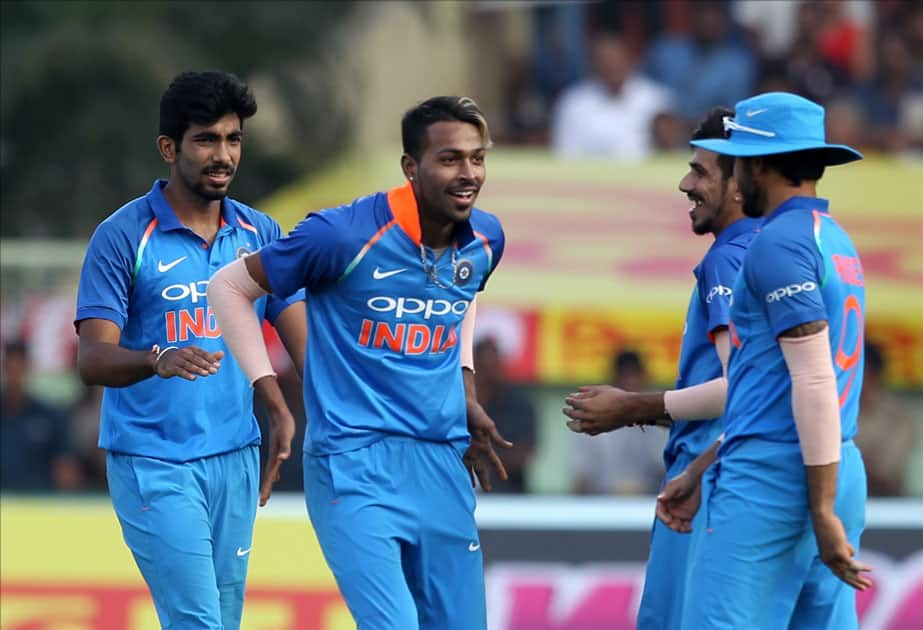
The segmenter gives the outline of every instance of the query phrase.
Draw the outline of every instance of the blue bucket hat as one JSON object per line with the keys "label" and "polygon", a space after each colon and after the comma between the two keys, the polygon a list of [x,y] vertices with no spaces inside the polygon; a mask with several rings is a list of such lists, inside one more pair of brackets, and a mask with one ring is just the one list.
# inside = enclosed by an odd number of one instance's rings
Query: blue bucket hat
{"label": "blue bucket hat", "polygon": [[769,92],[737,102],[734,119],[725,116],[724,125],[730,136],[726,139],[712,139],[694,140],[689,144],[720,154],[738,157],[755,157],[809,150],[813,150],[824,156],[825,166],[839,165],[861,159],[863,154],[845,145],[827,144],[825,138],[825,111],[823,107],[805,98],[785,92]]}

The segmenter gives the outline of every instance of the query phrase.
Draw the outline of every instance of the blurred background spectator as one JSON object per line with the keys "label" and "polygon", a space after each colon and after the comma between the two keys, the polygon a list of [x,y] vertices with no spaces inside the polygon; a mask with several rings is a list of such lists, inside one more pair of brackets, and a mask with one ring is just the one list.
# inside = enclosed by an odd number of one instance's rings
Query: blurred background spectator
{"label": "blurred background spectator", "polygon": [[619,34],[612,32],[600,32],[593,38],[591,47],[594,76],[565,89],[556,103],[552,120],[551,137],[552,149],[562,157],[595,156],[637,161],[647,156],[653,148],[653,124],[656,117],[667,113],[671,106],[671,97],[668,89],[636,72],[636,61]]}
{"label": "blurred background spectator", "polygon": [[528,470],[535,454],[536,444],[536,414],[532,402],[508,382],[502,357],[497,342],[491,337],[485,337],[477,342],[474,348],[475,380],[478,400],[489,416],[493,419],[502,435],[514,445],[509,449],[499,449],[508,475],[508,480],[504,481],[492,476],[493,493],[524,493],[528,491],[527,484]]}
{"label": "blurred background spectator", "polygon": [[63,412],[33,397],[28,390],[30,369],[27,347],[23,342],[12,340],[4,343],[2,362],[2,418],[0,422],[0,486],[3,490],[40,492],[45,491],[72,491],[80,488],[82,484],[80,467],[70,440],[71,429],[68,416]]}
{"label": "blurred background spectator", "polygon": [[[702,0],[693,4],[689,15],[690,29],[666,31],[654,39],[648,48],[644,72],[653,80],[670,88],[675,96],[673,110],[690,129],[716,104],[731,106],[752,93],[756,75],[756,61],[751,51],[737,40],[732,32],[725,3],[714,0]],[[688,141],[688,134],[682,140]]]}
{"label": "blurred background spectator", "polygon": [[100,419],[100,409],[102,400],[103,388],[99,386],[88,386],[84,385],[80,395],[70,408],[71,430],[75,456],[77,457],[83,476],[85,490],[106,490],[108,486],[106,470],[106,454],[104,450],[98,447]]}
{"label": "blurred background spectator", "polygon": [[881,349],[873,343],[865,343],[864,381],[860,404],[859,433],[855,440],[862,453],[866,468],[869,496],[904,496],[907,491],[907,478],[910,470],[911,456],[918,442],[918,423],[912,413],[890,392],[884,387],[883,380],[887,365]]}
{"label": "blurred background spectator", "polygon": [[[570,461],[574,477],[574,491],[579,494],[607,494],[628,495],[656,493],[664,476],[663,451],[668,436],[667,431],[660,427],[630,427],[592,437],[585,434],[572,434]],[[613,385],[627,391],[645,391],[650,389],[646,368],[639,353],[632,350],[622,350],[613,357]]]}

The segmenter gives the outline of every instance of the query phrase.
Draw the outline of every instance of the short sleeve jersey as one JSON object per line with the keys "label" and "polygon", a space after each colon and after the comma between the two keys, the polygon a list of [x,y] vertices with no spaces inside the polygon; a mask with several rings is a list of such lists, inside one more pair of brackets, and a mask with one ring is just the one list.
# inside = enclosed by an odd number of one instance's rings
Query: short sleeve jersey
{"label": "short sleeve jersey", "polygon": [[[253,389],[222,339],[220,330],[207,302],[206,291],[210,277],[225,264],[254,251],[282,235],[278,224],[265,214],[227,197],[223,200],[221,226],[211,246],[179,221],[163,194],[164,180],[156,181],[148,194],[121,207],[98,226],[90,241],[80,277],[75,324],[92,317],[112,321],[121,329],[120,346],[136,350],[150,350],[155,343],[162,347],[195,345],[211,352],[222,350],[225,354],[217,374],[190,381],[176,377],[165,379],[155,376],[126,387],[104,389],[101,411],[99,447],[114,452],[182,462],[230,451],[259,442],[260,434],[252,409]],[[264,296],[254,305],[260,318],[272,321],[283,309],[303,296],[295,295],[286,300]]]}
{"label": "short sleeve jersey", "polygon": [[735,288],[731,316],[732,351],[730,360],[728,397],[725,410],[725,437],[720,453],[729,453],[741,439],[750,436],[776,442],[798,442],[792,410],[790,375],[778,342],[780,334],[799,325],[820,320],[827,321],[838,391],[843,440],[851,439],[857,433],[857,420],[863,377],[865,291],[862,264],[850,238],[830,214],[827,200],[809,197],[793,197],[784,202],[770,215],[746,254]]}
{"label": "short sleeve jersey", "polygon": [[[676,387],[680,389],[700,384],[722,376],[722,367],[714,346],[713,334],[717,329],[729,326],[732,292],[745,252],[756,235],[762,223],[761,219],[743,218],[726,227],[718,236],[702,260],[693,271],[696,282],[687,311],[680,354],[679,371]],[[671,425],[669,438],[665,448],[665,458],[671,463],[681,451],[692,457],[696,457],[713,443],[721,433],[721,423],[716,419],[700,421],[685,421],[677,418]]]}
{"label": "short sleeve jersey", "polygon": [[415,196],[409,184],[384,193],[373,194],[343,206],[310,214],[287,236],[267,246],[259,253],[272,290],[283,295],[305,287],[308,304],[308,337],[303,384],[308,427],[304,449],[311,454],[328,454],[361,448],[388,435],[407,436],[423,440],[453,442],[461,446],[470,439],[467,429],[465,397],[458,348],[460,325],[477,291],[481,290],[503,254],[504,236],[498,219],[475,207],[468,221],[455,227],[456,240],[438,259],[430,249],[421,246],[421,230]]}

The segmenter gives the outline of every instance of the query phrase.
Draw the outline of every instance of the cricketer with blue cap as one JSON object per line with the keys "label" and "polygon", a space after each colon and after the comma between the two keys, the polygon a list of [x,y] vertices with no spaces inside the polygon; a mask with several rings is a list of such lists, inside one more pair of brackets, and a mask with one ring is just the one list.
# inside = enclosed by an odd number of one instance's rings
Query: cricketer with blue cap
{"label": "cricketer with blue cap", "polygon": [[[684,608],[682,628],[858,628],[854,590],[870,586],[866,566],[854,560],[865,521],[866,478],[861,456],[852,439],[856,433],[863,364],[865,292],[862,264],[849,237],[832,216],[827,201],[816,196],[816,186],[826,167],[862,159],[857,150],[825,142],[824,108],[806,99],[788,93],[768,93],[738,102],[734,119],[725,119],[728,138],[692,141],[694,146],[735,157],[735,175],[747,216],[765,217],[764,226],[747,251],[733,289],[730,329],[732,342],[724,417],[725,433],[712,474],[706,477],[705,531],[694,546]],[[666,509],[682,517],[696,507],[699,474],[681,476],[664,488]]]}

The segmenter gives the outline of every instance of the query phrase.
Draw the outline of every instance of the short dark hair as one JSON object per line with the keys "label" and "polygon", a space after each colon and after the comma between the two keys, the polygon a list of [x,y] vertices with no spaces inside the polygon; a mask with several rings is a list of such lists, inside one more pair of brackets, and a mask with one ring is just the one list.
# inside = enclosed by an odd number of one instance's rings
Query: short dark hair
{"label": "short dark hair", "polygon": [[879,374],[883,371],[885,363],[883,353],[879,346],[873,342],[867,341],[866,340],[864,349],[865,355],[865,369],[873,372]]}
{"label": "short dark hair", "polygon": [[180,142],[191,124],[210,124],[229,113],[236,113],[242,122],[256,113],[257,105],[254,97],[247,84],[234,74],[218,71],[184,72],[175,77],[160,99],[160,129],[159,133]]}
{"label": "short dark hair", "polygon": [[803,181],[819,181],[825,172],[826,155],[824,149],[814,149],[762,156],[763,161],[767,168],[777,171],[794,186],[800,186]]}
{"label": "short dark hair", "polygon": [[[699,125],[692,133],[691,140],[716,139],[725,139],[730,136],[724,126],[724,118],[734,118],[734,110],[723,107],[713,107],[706,115]],[[718,153],[717,160],[723,179],[727,180],[733,175],[734,157]]]}
{"label": "short dark hair", "polygon": [[3,354],[4,358],[12,356],[18,356],[24,359],[28,358],[28,348],[25,342],[20,339],[10,339],[3,343]]}
{"label": "short dark hair", "polygon": [[639,373],[644,372],[644,366],[640,353],[634,350],[628,349],[617,353],[613,360],[613,366],[614,376],[617,378],[626,372],[635,372]]}
{"label": "short dark hair", "polygon": [[404,113],[401,124],[403,152],[419,162],[422,152],[428,127],[437,122],[450,121],[457,121],[471,124],[478,128],[484,141],[485,146],[489,147],[491,143],[489,131],[486,119],[475,101],[469,97],[447,96],[439,96],[428,99]]}

